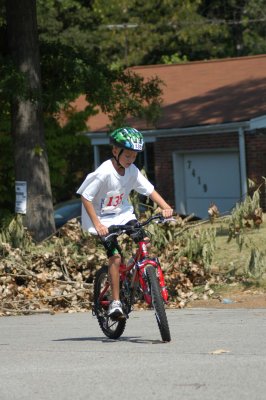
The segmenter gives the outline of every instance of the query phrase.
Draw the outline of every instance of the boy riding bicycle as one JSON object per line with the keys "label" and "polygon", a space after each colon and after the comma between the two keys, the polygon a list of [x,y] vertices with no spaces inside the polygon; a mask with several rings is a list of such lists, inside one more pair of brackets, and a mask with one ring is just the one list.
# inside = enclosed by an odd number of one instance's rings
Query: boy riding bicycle
{"label": "boy riding bicycle", "polygon": [[[84,230],[93,234],[98,234],[101,239],[108,234],[108,227],[115,225],[129,224],[133,225],[137,223],[136,217],[132,205],[127,201],[131,190],[135,190],[139,193],[147,196],[162,209],[162,215],[167,218],[172,216],[173,210],[165,201],[154,188],[154,186],[150,183],[133,163],[136,159],[137,153],[143,151],[144,143],[142,134],[134,128],[128,127],[116,129],[110,136],[110,142],[112,146],[112,158],[104,162],[92,173],[88,175],[76,193],[81,194],[82,204],[82,226]],[[107,313],[110,317],[115,318],[123,316],[123,312],[119,298],[119,268],[121,261],[122,254],[116,238],[113,237],[106,241],[102,240],[107,253],[112,292],[112,302]]]}

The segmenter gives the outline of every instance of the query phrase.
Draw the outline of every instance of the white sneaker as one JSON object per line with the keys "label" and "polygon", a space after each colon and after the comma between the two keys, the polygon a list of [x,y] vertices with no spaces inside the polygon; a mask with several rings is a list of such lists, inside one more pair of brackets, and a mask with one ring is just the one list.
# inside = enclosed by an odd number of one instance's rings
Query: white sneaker
{"label": "white sneaker", "polygon": [[122,309],[122,305],[120,301],[119,300],[115,300],[110,303],[108,311],[108,316],[112,318],[118,318],[123,316],[124,315]]}

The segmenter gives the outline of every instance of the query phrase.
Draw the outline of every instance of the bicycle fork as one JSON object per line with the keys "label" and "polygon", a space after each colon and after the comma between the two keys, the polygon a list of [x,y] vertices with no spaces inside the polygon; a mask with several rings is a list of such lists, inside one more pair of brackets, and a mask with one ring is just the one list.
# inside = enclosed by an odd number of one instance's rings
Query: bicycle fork
{"label": "bicycle fork", "polygon": [[145,264],[142,267],[139,276],[140,274],[140,282],[141,286],[144,290],[144,297],[149,306],[152,302],[147,277],[145,272],[146,268],[144,268],[148,265],[152,265],[156,270],[161,290],[161,294],[164,301],[166,304],[168,301],[168,291],[166,286],[164,277],[159,260],[158,261],[158,257],[153,259],[145,260]]}

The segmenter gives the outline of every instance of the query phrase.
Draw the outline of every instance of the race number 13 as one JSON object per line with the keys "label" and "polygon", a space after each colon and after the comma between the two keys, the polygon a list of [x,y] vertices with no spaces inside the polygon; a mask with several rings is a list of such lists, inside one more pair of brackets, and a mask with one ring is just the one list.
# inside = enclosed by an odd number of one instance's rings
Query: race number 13
{"label": "race number 13", "polygon": [[112,196],[107,199],[107,201],[106,206],[109,207],[116,207],[121,204],[121,203],[123,199],[123,194],[124,196],[123,192],[122,194],[116,196]]}

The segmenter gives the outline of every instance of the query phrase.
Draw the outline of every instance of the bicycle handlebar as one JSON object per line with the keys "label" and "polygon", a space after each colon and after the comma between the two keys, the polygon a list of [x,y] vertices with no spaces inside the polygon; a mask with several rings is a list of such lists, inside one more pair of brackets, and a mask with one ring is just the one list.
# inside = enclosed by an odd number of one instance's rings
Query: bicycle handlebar
{"label": "bicycle handlebar", "polygon": [[168,220],[161,215],[163,214],[157,214],[150,217],[145,221],[141,223],[138,222],[135,226],[125,225],[112,225],[108,228],[109,232],[109,235],[106,236],[108,237],[115,234],[119,235],[123,233],[131,232],[135,230],[138,230],[144,226],[148,225],[151,221],[157,219],[161,221],[159,222],[164,222],[164,220]]}

